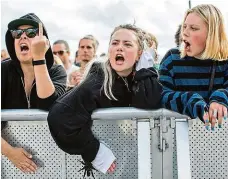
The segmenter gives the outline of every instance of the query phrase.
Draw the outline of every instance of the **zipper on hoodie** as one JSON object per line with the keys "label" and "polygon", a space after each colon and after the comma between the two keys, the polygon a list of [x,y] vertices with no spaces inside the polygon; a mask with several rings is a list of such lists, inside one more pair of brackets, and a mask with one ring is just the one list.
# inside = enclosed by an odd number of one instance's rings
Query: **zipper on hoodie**
{"label": "zipper on hoodie", "polygon": [[35,83],[33,83],[31,89],[30,90],[29,97],[27,94],[25,90],[25,85],[23,80],[21,76],[22,85],[23,84],[26,97],[28,106],[28,109],[32,108],[31,107],[30,99],[31,95],[31,91]]}
{"label": "zipper on hoodie", "polygon": [[131,92],[129,88],[128,82],[127,79],[123,78],[125,77],[120,76],[123,81],[124,81],[125,85],[127,88],[128,92]]}
{"label": "zipper on hoodie", "polygon": [[[129,88],[129,85],[127,79],[121,76],[120,76],[123,81],[124,81],[125,85],[127,88],[128,92],[131,92]],[[128,104],[129,107],[131,107],[131,104]]]}

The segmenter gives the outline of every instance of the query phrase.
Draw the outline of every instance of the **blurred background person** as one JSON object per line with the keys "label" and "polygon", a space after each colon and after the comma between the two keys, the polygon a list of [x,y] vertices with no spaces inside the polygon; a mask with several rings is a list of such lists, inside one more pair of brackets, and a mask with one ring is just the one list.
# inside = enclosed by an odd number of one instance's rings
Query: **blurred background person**
{"label": "blurred background person", "polygon": [[4,61],[10,59],[8,52],[6,49],[2,49],[1,52],[1,61]]}
{"label": "blurred background person", "polygon": [[175,34],[175,43],[177,47],[180,47],[182,41],[181,32],[181,25],[179,25],[177,30]]}
{"label": "blurred background person", "polygon": [[101,52],[100,57],[105,57],[106,55],[106,53],[102,53]]}
{"label": "blurred background person", "polygon": [[70,49],[68,43],[64,40],[58,40],[53,43],[53,54],[58,56],[61,60],[63,64],[67,74],[68,75],[73,71],[78,70],[76,69],[80,69],[78,67],[71,63],[70,56]]}
{"label": "blurred background person", "polygon": [[58,56],[53,54],[54,60],[54,64],[61,65],[64,67],[64,66],[61,60]]}
{"label": "blurred background person", "polygon": [[80,67],[80,60],[78,58],[78,49],[75,54],[75,59],[74,64],[79,67]]}
{"label": "blurred background person", "polygon": [[140,61],[137,63],[136,68],[137,71],[143,68],[155,67],[155,69],[158,69],[159,65],[158,58],[157,50],[158,44],[158,42],[155,36],[152,34],[145,31],[143,31],[144,35],[144,45],[145,49],[142,54],[140,58]]}
{"label": "blurred background person", "polygon": [[71,72],[71,73],[69,76],[69,84],[72,86],[78,85],[81,81],[84,73],[85,68],[88,63],[89,62],[96,57],[97,47],[98,49],[99,44],[98,40],[92,35],[87,35],[80,39],[78,47],[78,53],[77,51],[78,58],[77,58],[80,62],[80,68],[79,70],[77,69]]}

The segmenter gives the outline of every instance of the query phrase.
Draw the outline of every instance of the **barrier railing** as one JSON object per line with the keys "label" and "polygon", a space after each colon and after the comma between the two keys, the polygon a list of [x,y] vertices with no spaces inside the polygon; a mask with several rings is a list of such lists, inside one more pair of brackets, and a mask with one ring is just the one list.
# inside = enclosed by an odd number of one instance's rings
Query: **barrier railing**
{"label": "barrier railing", "polygon": [[[152,111],[143,110],[132,108],[110,108],[108,109],[102,109],[95,111],[92,115],[94,122],[92,129],[98,138],[105,141],[111,148],[117,158],[117,168],[114,173],[105,175],[95,172],[95,178],[104,179],[114,178],[145,179],[186,179],[211,178],[222,179],[228,178],[228,151],[226,150],[228,145],[228,140],[227,136],[228,132],[226,122],[222,130],[218,130],[214,132],[206,131],[202,123],[196,120],[191,120],[187,117],[171,111],[163,109]],[[77,172],[82,167],[80,162],[78,162],[79,156],[70,155],[63,152],[56,146],[49,132],[46,120],[47,116],[47,112],[36,110],[2,110],[2,121],[8,121],[8,125],[2,132],[2,136],[13,146],[23,147],[33,154],[35,163],[40,167],[36,174],[24,174],[13,166],[3,155],[2,158],[2,178],[62,178],[82,178],[84,172]],[[214,156],[218,157],[216,161]]]}

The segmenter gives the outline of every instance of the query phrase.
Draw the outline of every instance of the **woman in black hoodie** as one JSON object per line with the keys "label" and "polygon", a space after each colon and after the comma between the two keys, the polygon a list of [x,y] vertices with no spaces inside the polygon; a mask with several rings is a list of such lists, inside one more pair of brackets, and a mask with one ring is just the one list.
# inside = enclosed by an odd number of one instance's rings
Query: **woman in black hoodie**
{"label": "woman in black hoodie", "polygon": [[110,149],[104,144],[99,141],[93,134],[91,130],[92,123],[91,116],[94,110],[99,108],[118,107],[129,107],[127,106],[146,109],[155,109],[160,108],[161,90],[161,86],[157,79],[157,73],[153,68],[145,69],[143,68],[136,72],[135,69],[136,64],[143,50],[143,34],[141,29],[131,25],[122,25],[116,28],[111,35],[109,46],[108,60],[92,61],[87,68],[87,70],[84,75],[84,79],[79,86],[76,87],[69,92],[58,99],[50,109],[48,117],[48,122],[51,134],[59,147],[64,151],[70,154],[81,155],[86,165],[94,168],[104,173],[114,171],[115,167],[115,157]]}
{"label": "woman in black hoodie", "polygon": [[[6,45],[11,59],[1,63],[1,109],[28,109],[32,108],[48,110],[49,108],[57,98],[65,93],[66,83],[66,73],[64,69],[61,65],[53,65],[54,60],[51,48],[50,47],[46,30],[38,17],[34,13],[30,13],[12,21],[8,25],[8,29],[6,33]],[[31,155],[21,148],[13,147],[2,138],[1,143],[2,154],[6,156],[17,168],[24,172],[35,172],[36,168],[37,168],[35,164],[31,159]]]}

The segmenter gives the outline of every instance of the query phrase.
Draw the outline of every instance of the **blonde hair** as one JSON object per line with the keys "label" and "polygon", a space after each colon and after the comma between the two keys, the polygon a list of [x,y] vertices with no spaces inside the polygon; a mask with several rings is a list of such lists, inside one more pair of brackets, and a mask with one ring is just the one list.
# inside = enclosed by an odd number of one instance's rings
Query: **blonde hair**
{"label": "blonde hair", "polygon": [[[83,77],[81,84],[87,79],[90,73],[91,69],[91,68],[93,65],[94,64],[99,63],[104,74],[104,79],[103,84],[101,89],[104,89],[104,92],[108,99],[113,100],[117,100],[113,94],[112,89],[113,83],[115,79],[114,78],[112,68],[108,57],[106,55],[106,57],[94,59],[87,64]],[[137,38],[138,45],[139,49],[139,51],[143,51],[144,50],[144,46],[143,43],[144,37],[141,29],[137,27],[134,25],[127,24],[125,25],[121,25],[115,28],[113,32],[111,33],[110,42],[112,37],[115,32],[121,29],[126,29],[130,30],[134,32]]]}
{"label": "blonde hair", "polygon": [[151,47],[154,43],[155,45],[156,50],[158,47],[158,41],[156,37],[152,34],[148,32],[145,32],[145,39],[147,43],[148,47]]}
{"label": "blonde hair", "polygon": [[[182,26],[181,32],[183,36],[183,26],[185,21],[187,17],[190,13],[195,13],[206,23],[208,30],[208,32],[206,42],[206,46],[202,54],[201,55],[201,59],[211,59],[220,61],[225,60],[228,58],[228,41],[227,36],[225,30],[224,20],[222,14],[218,8],[210,4],[202,4],[190,9],[186,12]],[[181,56],[182,58],[186,56],[186,52],[182,48],[181,50]]]}

